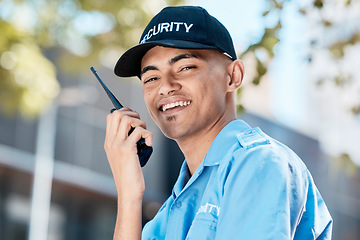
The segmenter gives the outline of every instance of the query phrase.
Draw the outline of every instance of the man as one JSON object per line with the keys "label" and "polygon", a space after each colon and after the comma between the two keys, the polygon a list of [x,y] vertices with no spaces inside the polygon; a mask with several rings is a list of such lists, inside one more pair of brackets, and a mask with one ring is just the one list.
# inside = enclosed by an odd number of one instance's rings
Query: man
{"label": "man", "polygon": [[[141,207],[145,185],[137,153],[136,142],[143,137],[147,145],[152,146],[152,134],[136,112],[126,108],[114,112],[107,117],[105,148],[114,178],[118,195],[118,208],[114,239],[225,239],[331,239],[332,220],[327,208],[303,162],[287,147],[266,135],[258,128],[251,128],[243,121],[237,120],[234,97],[236,91],[241,85],[244,73],[244,67],[241,61],[237,60],[231,37],[225,27],[201,7],[167,7],[154,17],[144,31],[139,44],[123,54],[115,66],[115,73],[122,77],[137,76],[141,79],[145,103],[152,118],[166,136],[176,141],[184,155],[185,159],[172,194],[164,204],[154,218],[141,231]],[[129,136],[130,128],[135,128]]]}

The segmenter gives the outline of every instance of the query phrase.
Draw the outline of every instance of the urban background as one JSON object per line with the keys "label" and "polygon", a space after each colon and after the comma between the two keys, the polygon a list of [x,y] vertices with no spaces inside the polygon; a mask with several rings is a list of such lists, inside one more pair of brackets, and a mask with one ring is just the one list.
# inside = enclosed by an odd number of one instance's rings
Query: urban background
{"label": "urban background", "polygon": [[268,134],[291,147],[305,162],[328,206],[334,220],[333,239],[350,240],[360,239],[360,149],[359,145],[360,125],[360,2],[351,0],[224,0],[220,2],[213,0],[107,0],[0,0],[0,240],[44,240],[111,239],[116,218],[116,191],[103,147],[105,135],[106,117],[112,106],[105,93],[88,68],[94,66],[108,86],[122,103],[138,112],[154,135],[154,152],[147,166],[143,168],[146,184],[143,211],[143,223],[152,218],[171,191],[181,164],[184,159],[175,142],[165,138],[150,118],[143,101],[140,82],[137,78],[121,79],[113,75],[113,68],[118,58],[125,50],[138,42],[143,29],[154,14],[165,6],[183,4],[203,6],[226,26],[233,37],[238,56],[245,63],[246,73],[244,83],[237,95],[239,116],[253,126],[259,126]]}

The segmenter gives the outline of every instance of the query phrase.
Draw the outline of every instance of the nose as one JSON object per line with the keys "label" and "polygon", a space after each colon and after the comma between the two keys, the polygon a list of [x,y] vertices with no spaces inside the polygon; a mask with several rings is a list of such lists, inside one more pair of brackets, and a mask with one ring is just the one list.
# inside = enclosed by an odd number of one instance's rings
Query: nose
{"label": "nose", "polygon": [[162,77],[160,81],[161,81],[158,93],[161,95],[170,95],[175,92],[181,88],[181,84],[169,74],[170,75],[164,76]]}

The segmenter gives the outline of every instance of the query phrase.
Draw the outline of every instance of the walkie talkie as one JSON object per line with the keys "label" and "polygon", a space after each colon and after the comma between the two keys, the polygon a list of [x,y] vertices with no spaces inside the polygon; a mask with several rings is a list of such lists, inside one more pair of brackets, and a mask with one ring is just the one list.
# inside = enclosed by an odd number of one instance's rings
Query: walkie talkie
{"label": "walkie talkie", "polygon": [[[147,146],[145,143],[145,139],[141,138],[137,143],[137,154],[138,154],[141,167],[145,166],[153,151],[153,149],[151,146]],[[113,104],[116,109],[120,109],[123,107],[122,105],[107,87],[101,79],[94,68],[95,67],[91,67],[90,69],[96,77],[99,82],[102,86]],[[134,129],[135,128],[131,128],[129,135],[131,134]]]}

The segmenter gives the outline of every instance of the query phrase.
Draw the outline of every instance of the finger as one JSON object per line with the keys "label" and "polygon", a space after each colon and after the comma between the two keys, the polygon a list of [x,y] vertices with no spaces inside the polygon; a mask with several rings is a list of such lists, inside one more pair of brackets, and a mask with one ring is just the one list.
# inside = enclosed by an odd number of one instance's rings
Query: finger
{"label": "finger", "polygon": [[153,139],[153,135],[152,132],[151,132],[146,129],[139,126],[140,127],[136,127],[133,132],[128,138],[127,140],[130,142],[135,142],[135,143],[141,139],[142,138],[144,138],[147,146],[152,146]]}
{"label": "finger", "polygon": [[114,135],[115,133],[110,129],[113,129],[113,126],[112,126],[114,122],[113,119],[112,115],[108,114],[110,115],[107,115],[106,122],[106,132],[105,141],[105,145],[109,142],[110,142],[114,139],[115,135]]}
{"label": "finger", "polygon": [[122,116],[128,114],[128,115],[132,115],[134,118],[138,117],[138,114],[130,111],[129,113],[129,109],[125,109],[125,111],[116,110],[112,113],[107,115],[106,135],[105,140],[105,144],[107,143],[111,144],[114,140],[116,136],[119,126]]}
{"label": "finger", "polygon": [[120,114],[120,116],[124,116],[126,115],[136,118],[140,119],[140,115],[137,112],[125,107],[124,108],[118,109],[116,111],[116,109],[111,113]]}
{"label": "finger", "polygon": [[[123,116],[118,129],[118,136],[122,139],[127,139],[132,128],[142,127],[142,128],[146,129],[146,123],[140,119],[131,117],[131,116],[126,115],[124,116]],[[130,136],[132,134],[131,132]]]}
{"label": "finger", "polygon": [[152,147],[153,141],[153,134],[149,131],[147,131],[142,134],[142,138],[146,139],[145,140],[145,144],[150,147],[151,145]]}
{"label": "finger", "polygon": [[138,113],[130,108],[126,107],[121,107],[123,108],[117,109],[114,111],[124,112],[128,112],[128,113],[132,112],[138,114]]}
{"label": "finger", "polygon": [[[132,111],[128,109],[120,109],[115,111],[109,116],[109,120],[111,123],[109,129],[112,133],[116,134],[118,130],[119,126],[120,123],[125,116],[136,119],[139,119],[139,114],[136,112]],[[131,122],[130,120],[129,122]]]}

